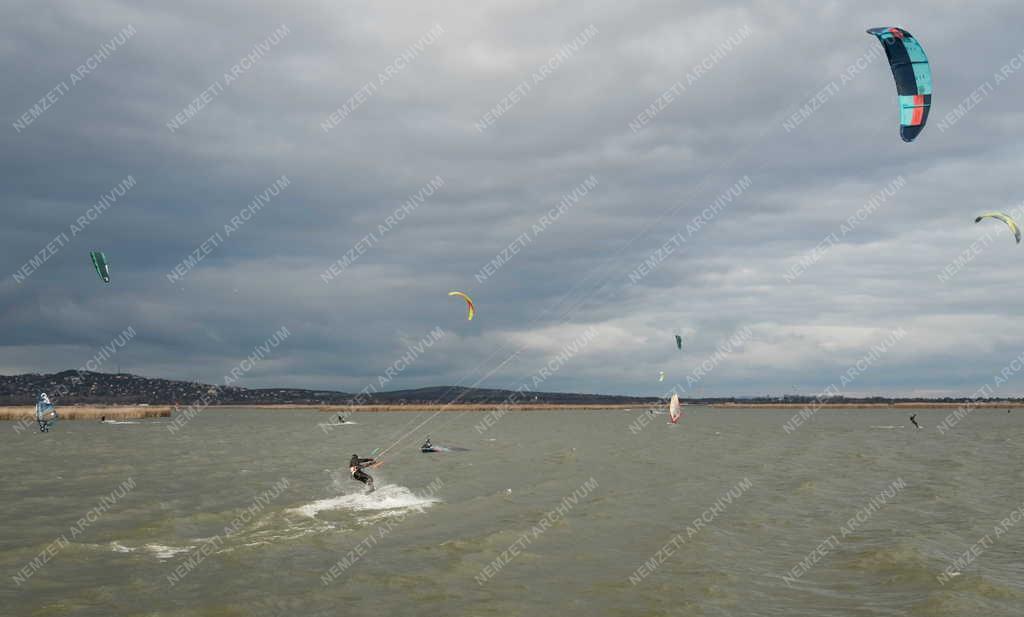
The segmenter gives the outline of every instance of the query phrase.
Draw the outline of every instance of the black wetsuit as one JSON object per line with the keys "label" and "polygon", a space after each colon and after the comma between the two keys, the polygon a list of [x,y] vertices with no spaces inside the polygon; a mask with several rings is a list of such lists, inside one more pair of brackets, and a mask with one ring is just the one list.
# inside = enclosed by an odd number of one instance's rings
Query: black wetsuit
{"label": "black wetsuit", "polygon": [[916,414],[915,414],[911,416],[910,415],[910,420],[913,424],[915,427],[920,428],[920,427],[916,420]]}
{"label": "black wetsuit", "polygon": [[363,463],[370,463],[374,462],[374,458],[360,458],[356,455],[353,455],[350,460],[350,471],[354,479],[372,487],[373,483],[372,477],[367,474],[362,470],[363,466]]}

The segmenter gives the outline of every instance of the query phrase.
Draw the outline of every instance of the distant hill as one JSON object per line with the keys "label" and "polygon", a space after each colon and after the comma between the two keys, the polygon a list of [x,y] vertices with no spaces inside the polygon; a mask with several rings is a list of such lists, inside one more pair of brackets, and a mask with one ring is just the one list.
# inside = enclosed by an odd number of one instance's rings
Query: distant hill
{"label": "distant hill", "polygon": [[608,395],[539,392],[519,393],[509,390],[438,386],[409,390],[382,392],[360,396],[347,392],[282,388],[256,388],[224,387],[194,382],[150,378],[124,373],[81,372],[69,370],[53,374],[28,374],[0,376],[0,405],[33,405],[39,392],[47,392],[58,404],[189,404],[202,398],[215,405],[265,404],[308,404],[337,405],[357,402],[361,404],[443,404],[455,401],[476,404],[490,403],[499,404],[510,399],[514,402],[548,404],[653,404],[659,399]]}
{"label": "distant hill", "polygon": [[[579,405],[651,405],[665,402],[657,397],[641,397],[572,393],[536,392],[517,393],[510,390],[439,386],[376,393],[362,396],[341,391],[282,388],[255,388],[225,387],[202,383],[151,378],[125,373],[116,374],[67,370],[53,374],[28,374],[0,376],[0,405],[33,405],[38,392],[46,392],[59,404],[188,404],[203,399],[214,405],[257,405],[280,404],[340,405],[355,403],[369,405],[442,404],[454,402],[473,404],[500,404],[506,401],[521,403]],[[815,396],[787,395],[779,397],[774,396],[683,398],[686,404],[809,405],[817,401]],[[1013,401],[1024,404],[1024,399],[921,398],[851,397],[824,397],[821,402],[836,404],[960,403],[970,401]]]}
{"label": "distant hill", "polygon": [[412,403],[448,403],[456,400],[462,403],[479,404],[499,404],[510,399],[518,403],[567,404],[649,404],[657,402],[658,398],[572,393],[532,392],[517,393],[511,390],[470,388],[453,386],[436,386],[427,388],[375,393],[366,404],[394,404],[403,402]]}

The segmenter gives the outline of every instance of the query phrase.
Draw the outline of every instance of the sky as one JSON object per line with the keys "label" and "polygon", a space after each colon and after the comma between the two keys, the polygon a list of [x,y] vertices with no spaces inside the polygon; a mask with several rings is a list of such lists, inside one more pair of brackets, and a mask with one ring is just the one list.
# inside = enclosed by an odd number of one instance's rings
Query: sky
{"label": "sky", "polygon": [[[0,172],[4,185],[0,234],[0,374],[84,368],[220,383],[234,370],[234,385],[361,391],[447,385],[614,394],[704,396],[814,394],[968,396],[988,384],[998,396],[1024,396],[1020,247],[1000,222],[973,218],[988,209],[1022,214],[1024,42],[1017,34],[1024,7],[1014,2],[547,2],[517,1],[431,2],[44,2],[15,0],[0,7]],[[935,95],[928,125],[914,144],[899,140],[896,89],[880,45],[865,29],[898,25],[918,37],[932,64]],[[107,285],[91,270],[91,250],[103,250],[111,265]],[[477,316],[470,320],[454,289],[472,296]]]}

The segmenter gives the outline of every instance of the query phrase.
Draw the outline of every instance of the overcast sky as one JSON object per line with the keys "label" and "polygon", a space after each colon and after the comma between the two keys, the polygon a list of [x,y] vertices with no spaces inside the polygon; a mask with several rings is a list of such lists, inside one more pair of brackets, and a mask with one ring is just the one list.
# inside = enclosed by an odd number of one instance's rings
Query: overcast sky
{"label": "overcast sky", "polygon": [[[532,2],[528,1],[434,2],[44,2],[15,0],[0,9],[2,225],[0,229],[0,373],[46,372],[83,366],[129,326],[136,334],[99,369],[216,383],[283,327],[291,334],[254,363],[239,385],[388,390],[445,384],[513,388],[540,376],[542,390],[659,395],[680,382],[693,395],[814,394],[834,383],[845,394],[970,394],[992,380],[1024,350],[1021,250],[1000,222],[972,222],[980,211],[1020,209],[1024,80],[1020,2]],[[933,65],[935,92],[929,124],[914,144],[899,140],[896,89],[880,45],[864,29],[899,25],[919,38]],[[92,271],[88,251],[103,250],[112,264],[109,286]],[[996,392],[1024,395],[1017,362]],[[477,304],[473,322],[450,290],[466,291]],[[966,251],[970,262],[943,270]],[[714,355],[731,337],[743,343]]]}

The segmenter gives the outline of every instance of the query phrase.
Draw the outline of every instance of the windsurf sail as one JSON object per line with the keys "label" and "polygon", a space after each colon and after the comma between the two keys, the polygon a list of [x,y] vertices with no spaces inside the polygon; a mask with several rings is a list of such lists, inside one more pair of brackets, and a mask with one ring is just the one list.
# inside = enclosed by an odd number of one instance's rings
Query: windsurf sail
{"label": "windsurf sail", "polygon": [[676,393],[673,393],[670,403],[669,409],[670,421],[672,424],[676,424],[682,415],[680,402]]}
{"label": "windsurf sail", "polygon": [[110,283],[109,265],[103,252],[99,251],[91,251],[90,256],[94,269],[99,277],[106,283]]}
{"label": "windsurf sail", "polygon": [[56,422],[59,416],[54,406],[48,397],[46,393],[40,393],[37,399],[36,410],[36,419],[41,432],[48,432]]}
{"label": "windsurf sail", "polygon": [[664,381],[665,376],[665,372],[664,371],[660,371],[658,381],[660,382]]}

